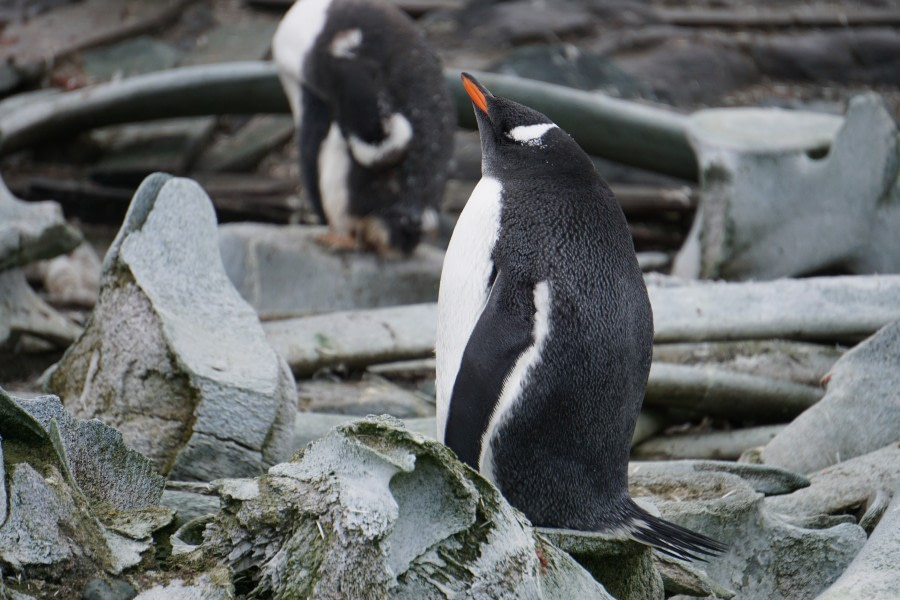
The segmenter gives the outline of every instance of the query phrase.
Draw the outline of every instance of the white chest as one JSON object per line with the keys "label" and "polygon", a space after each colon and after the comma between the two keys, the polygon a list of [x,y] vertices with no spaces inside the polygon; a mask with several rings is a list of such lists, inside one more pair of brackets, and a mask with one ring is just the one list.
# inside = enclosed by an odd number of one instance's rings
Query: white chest
{"label": "white chest", "polygon": [[492,268],[491,253],[499,235],[502,185],[495,179],[483,177],[473,191],[454,229],[444,260],[439,290],[436,350],[437,438],[443,442],[451,395],[466,345],[487,300],[488,284]]}

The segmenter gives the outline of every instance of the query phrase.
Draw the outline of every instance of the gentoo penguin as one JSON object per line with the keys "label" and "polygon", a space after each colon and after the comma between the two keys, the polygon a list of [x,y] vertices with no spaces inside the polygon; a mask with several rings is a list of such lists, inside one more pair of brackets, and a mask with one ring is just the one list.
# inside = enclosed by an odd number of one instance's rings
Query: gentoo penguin
{"label": "gentoo penguin", "polygon": [[536,525],[623,534],[679,558],[697,558],[723,550],[721,543],[648,514],[630,499],[627,487],[629,448],[650,371],[653,330],[651,307],[623,212],[589,158],[572,138],[540,112],[492,94],[469,74],[462,74],[463,84],[473,103],[482,142],[482,175],[455,226],[444,261],[439,290],[436,355],[438,437],[493,484]]}
{"label": "gentoo penguin", "polygon": [[436,208],[446,180],[452,149],[455,114],[439,60],[411,19],[392,5],[380,0],[298,0],[287,12],[275,32],[272,45],[274,59],[295,120],[298,134],[302,179],[317,213],[330,226],[331,234],[324,240],[339,248],[362,246],[385,254],[410,253],[420,241],[423,231],[437,226]]}

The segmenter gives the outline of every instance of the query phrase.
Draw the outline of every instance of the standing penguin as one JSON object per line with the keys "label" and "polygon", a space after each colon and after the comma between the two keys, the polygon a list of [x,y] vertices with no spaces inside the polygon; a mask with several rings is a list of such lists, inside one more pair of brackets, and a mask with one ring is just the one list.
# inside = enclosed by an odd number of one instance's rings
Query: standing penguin
{"label": "standing penguin", "polygon": [[681,559],[713,554],[725,548],[719,542],[655,517],[637,506],[628,495],[627,472],[630,444],[645,390],[651,361],[653,326],[650,303],[624,215],[611,191],[576,142],[542,113],[492,94],[470,75],[462,74],[463,84],[473,102],[481,138],[483,174],[458,220],[445,257],[438,299],[437,364],[437,437],[499,488],[506,498],[538,526],[621,533]]}
{"label": "standing penguin", "polygon": [[332,230],[323,241],[336,248],[353,248],[359,245],[385,254],[410,253],[420,241],[424,231],[437,226],[437,207],[444,185],[452,152],[455,114],[438,59],[413,21],[398,9],[382,0],[298,0],[281,20],[273,39],[273,57],[290,104],[298,132],[302,179],[316,211]]}

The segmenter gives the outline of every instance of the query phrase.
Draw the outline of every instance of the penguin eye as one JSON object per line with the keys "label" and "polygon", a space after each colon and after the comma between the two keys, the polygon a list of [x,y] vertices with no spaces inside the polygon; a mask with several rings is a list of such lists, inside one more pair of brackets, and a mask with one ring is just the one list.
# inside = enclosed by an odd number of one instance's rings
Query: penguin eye
{"label": "penguin eye", "polygon": [[542,138],[548,131],[557,127],[554,123],[539,123],[537,124],[517,126],[506,132],[506,136],[517,143],[528,146],[544,146]]}

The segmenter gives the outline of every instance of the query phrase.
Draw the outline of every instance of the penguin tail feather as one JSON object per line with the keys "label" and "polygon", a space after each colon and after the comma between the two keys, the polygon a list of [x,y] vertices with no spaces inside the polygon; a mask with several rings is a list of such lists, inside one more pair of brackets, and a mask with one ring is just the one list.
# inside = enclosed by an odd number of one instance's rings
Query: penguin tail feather
{"label": "penguin tail feather", "polygon": [[706,563],[706,557],[716,556],[727,550],[728,546],[716,540],[655,516],[646,511],[629,499],[625,508],[627,523],[626,527],[627,533],[634,540],[652,547],[664,554],[681,560],[698,560]]}

